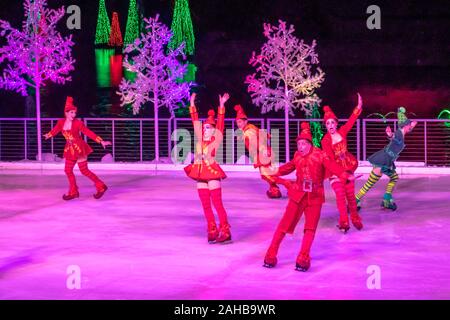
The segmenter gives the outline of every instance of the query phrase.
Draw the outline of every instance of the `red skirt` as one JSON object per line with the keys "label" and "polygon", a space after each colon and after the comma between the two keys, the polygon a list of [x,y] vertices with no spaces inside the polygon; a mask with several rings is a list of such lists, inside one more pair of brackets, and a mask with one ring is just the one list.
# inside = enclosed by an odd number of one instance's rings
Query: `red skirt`
{"label": "red skirt", "polygon": [[92,148],[83,140],[81,139],[77,140],[71,143],[66,141],[66,145],[65,145],[63,157],[66,159],[71,160],[77,160],[77,159],[86,157],[93,152]]}
{"label": "red skirt", "polygon": [[185,167],[184,170],[187,176],[197,181],[202,181],[219,180],[224,179],[227,177],[225,173],[222,169],[217,162],[211,164],[207,164],[203,160],[201,163],[197,163],[191,164]]}

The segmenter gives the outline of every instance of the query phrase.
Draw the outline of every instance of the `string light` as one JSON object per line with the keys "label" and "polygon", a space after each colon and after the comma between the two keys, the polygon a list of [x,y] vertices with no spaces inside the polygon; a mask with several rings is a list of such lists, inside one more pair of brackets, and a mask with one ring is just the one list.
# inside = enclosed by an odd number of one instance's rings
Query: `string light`
{"label": "string light", "polygon": [[136,4],[136,0],[130,0],[126,27],[124,43],[127,44],[133,43],[135,39],[139,37],[139,16]]}
{"label": "string light", "polygon": [[172,113],[177,104],[189,98],[189,93],[192,83],[188,82],[178,82],[177,79],[181,79],[185,76],[187,69],[187,65],[180,61],[184,59],[184,49],[183,45],[167,52],[166,49],[171,37],[171,32],[166,25],[158,21],[158,15],[155,18],[145,19],[147,32],[124,49],[124,55],[123,66],[131,73],[135,74],[133,81],[124,78],[120,84],[118,93],[121,97],[122,105],[132,104],[134,114],[139,113],[140,109],[146,102],[150,102],[154,103],[156,109],[165,105]]}
{"label": "string light", "polygon": [[[444,109],[439,113],[438,118],[439,119],[450,119],[450,110],[448,109]],[[445,126],[449,128],[450,128],[450,122],[444,122]]]}
{"label": "string light", "polygon": [[97,86],[100,88],[106,88],[111,87],[110,63],[110,59],[114,54],[114,49],[95,49],[96,68],[97,82]]}
{"label": "string light", "polygon": [[0,37],[5,37],[0,42],[5,44],[0,49],[0,61],[5,67],[0,74],[0,89],[13,90],[27,96],[30,87],[35,89],[36,99],[37,141],[38,152],[37,157],[38,162],[42,158],[40,97],[41,89],[49,81],[60,84],[71,80],[70,72],[74,69],[73,65],[75,61],[70,54],[74,44],[71,37],[63,37],[56,29],[57,24],[65,15],[64,7],[57,9],[47,9],[47,0],[24,0],[25,20],[21,31],[12,27],[7,21],[0,20]]}
{"label": "string light", "polygon": [[315,51],[316,41],[308,45],[294,35],[294,25],[287,26],[285,21],[279,21],[279,25],[264,24],[264,35],[267,39],[261,50],[260,54],[253,53],[249,64],[256,68],[256,72],[247,76],[245,82],[251,95],[253,103],[261,108],[261,113],[266,113],[274,109],[275,111],[288,109],[289,114],[294,115],[293,110],[300,107],[306,116],[311,116],[313,104],[321,102],[319,98],[314,92],[324,80],[325,73],[318,67],[314,70],[314,66],[319,63],[318,56]]}
{"label": "string light", "polygon": [[120,29],[118,14],[117,12],[113,12],[112,20],[111,29],[109,40],[109,46],[119,47],[123,46],[123,42],[122,35]]}
{"label": "string light", "polygon": [[108,44],[110,32],[110,23],[105,4],[105,0],[99,0],[97,26],[96,25],[95,45],[104,45]]}
{"label": "string light", "polygon": [[[311,120],[310,125],[313,138],[313,145],[320,148],[321,146],[321,142],[323,135],[322,126],[320,122],[312,121]],[[312,109],[312,113],[310,117],[308,118],[316,119],[320,119],[321,117],[317,103],[315,103],[311,109]]]}
{"label": "string light", "polygon": [[189,55],[193,55],[195,50],[195,37],[193,32],[193,28],[188,0],[176,0],[171,28],[173,35],[169,45],[170,48],[178,47],[181,43],[185,42],[185,53]]}
{"label": "string light", "polygon": [[69,73],[74,69],[73,65],[75,61],[71,55],[71,50],[73,45],[72,36],[64,37],[56,30],[56,26],[59,20],[65,15],[65,11],[63,7],[56,10],[47,8],[47,0],[25,0],[24,3],[26,21],[21,31],[14,28],[6,21],[0,19],[0,36],[5,38],[6,43],[1,49],[1,61],[7,63],[0,76],[0,87],[9,90],[13,90],[27,96],[27,87],[30,86],[35,88],[44,85],[46,81],[49,81],[61,84],[71,80]]}

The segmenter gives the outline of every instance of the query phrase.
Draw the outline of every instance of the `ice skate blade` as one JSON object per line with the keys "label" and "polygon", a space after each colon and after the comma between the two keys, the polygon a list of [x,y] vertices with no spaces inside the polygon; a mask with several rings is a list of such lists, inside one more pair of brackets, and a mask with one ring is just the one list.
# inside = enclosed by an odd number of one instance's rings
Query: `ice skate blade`
{"label": "ice skate blade", "polygon": [[295,270],[301,272],[306,272],[308,269],[302,267],[296,266]]}
{"label": "ice skate blade", "polygon": [[383,205],[381,205],[381,209],[385,210],[389,210],[393,212],[397,210],[397,206],[390,208],[391,207],[386,207]]}
{"label": "ice skate blade", "polygon": [[338,231],[342,232],[340,233],[347,234],[350,228],[342,228],[338,225],[335,226],[340,230]]}
{"label": "ice skate blade", "polygon": [[216,241],[217,244],[225,245],[233,243],[234,242],[230,239],[231,240],[221,241],[223,242]]}
{"label": "ice skate blade", "polygon": [[275,265],[272,265],[270,264],[265,263],[264,262],[263,267],[268,268],[270,269],[275,267]]}
{"label": "ice skate blade", "polygon": [[103,191],[99,191],[95,194],[93,195],[94,199],[98,199],[97,200],[103,197],[103,196],[108,189],[108,188],[109,187],[105,186]]}
{"label": "ice skate blade", "polygon": [[79,198],[79,194],[75,195],[66,195],[64,194],[62,198],[63,200],[68,201],[78,198]]}

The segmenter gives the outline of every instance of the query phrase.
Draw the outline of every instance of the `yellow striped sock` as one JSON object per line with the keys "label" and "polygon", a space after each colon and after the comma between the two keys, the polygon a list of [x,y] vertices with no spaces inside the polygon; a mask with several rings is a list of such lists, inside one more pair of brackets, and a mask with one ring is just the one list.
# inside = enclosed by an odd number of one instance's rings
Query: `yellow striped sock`
{"label": "yellow striped sock", "polygon": [[359,191],[356,196],[356,199],[360,200],[379,180],[381,178],[381,174],[380,176],[376,174],[372,171],[370,174],[369,179]]}
{"label": "yellow striped sock", "polygon": [[392,194],[393,189],[395,186],[397,182],[399,177],[397,173],[395,171],[389,176],[390,178],[390,180],[387,185],[386,189],[386,193],[388,194]]}

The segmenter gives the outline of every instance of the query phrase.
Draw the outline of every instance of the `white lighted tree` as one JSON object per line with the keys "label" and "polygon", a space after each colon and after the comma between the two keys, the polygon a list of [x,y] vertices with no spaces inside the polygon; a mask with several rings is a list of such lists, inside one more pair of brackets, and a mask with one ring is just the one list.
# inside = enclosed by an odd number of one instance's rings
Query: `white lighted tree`
{"label": "white lighted tree", "polygon": [[255,105],[261,108],[263,114],[272,110],[276,111],[283,110],[285,118],[285,134],[286,156],[288,161],[289,155],[289,115],[293,116],[295,109],[300,108],[306,116],[310,116],[312,112],[312,106],[321,101],[315,92],[324,80],[325,73],[317,66],[319,62],[318,55],[315,50],[316,44],[315,39],[310,46],[293,34],[295,30],[293,25],[286,26],[286,22],[280,20],[278,26],[264,23],[264,35],[267,39],[259,54],[253,53],[249,62],[255,69],[254,73],[247,76],[245,82],[248,86],[248,90]]}

